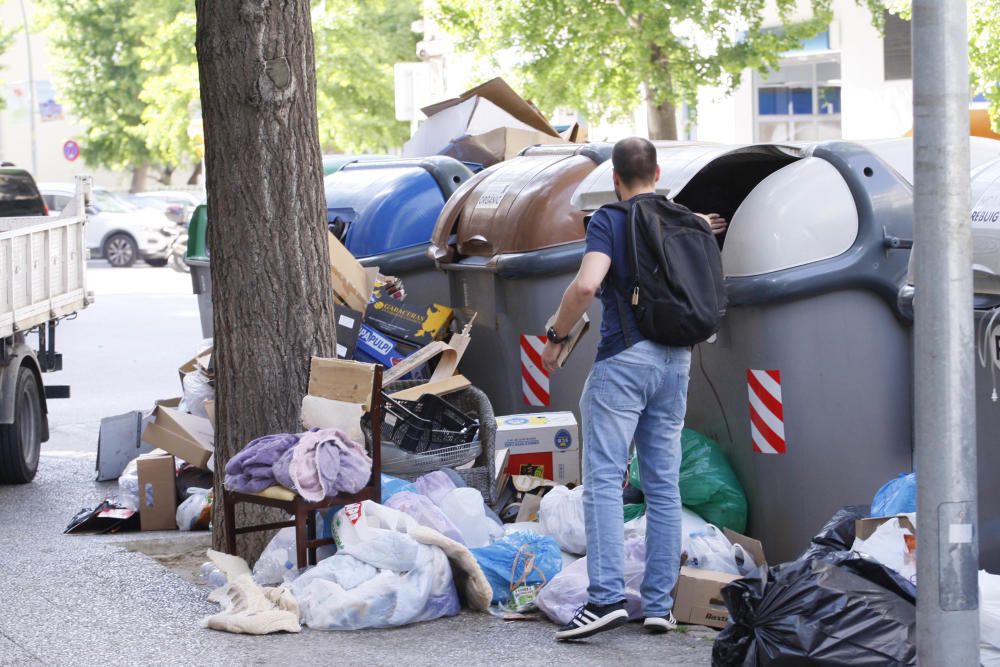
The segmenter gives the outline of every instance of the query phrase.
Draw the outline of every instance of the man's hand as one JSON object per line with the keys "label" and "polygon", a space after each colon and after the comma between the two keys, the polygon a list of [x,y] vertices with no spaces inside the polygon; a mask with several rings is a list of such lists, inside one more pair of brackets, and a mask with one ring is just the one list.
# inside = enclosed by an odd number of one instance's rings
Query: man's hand
{"label": "man's hand", "polygon": [[559,367],[557,363],[558,357],[562,350],[564,344],[562,343],[557,344],[547,340],[542,355],[543,364],[546,370],[550,372],[557,370]]}
{"label": "man's hand", "polygon": [[728,226],[727,220],[717,213],[711,213],[707,214],[697,214],[701,217],[708,223],[714,235],[719,235],[725,232]]}

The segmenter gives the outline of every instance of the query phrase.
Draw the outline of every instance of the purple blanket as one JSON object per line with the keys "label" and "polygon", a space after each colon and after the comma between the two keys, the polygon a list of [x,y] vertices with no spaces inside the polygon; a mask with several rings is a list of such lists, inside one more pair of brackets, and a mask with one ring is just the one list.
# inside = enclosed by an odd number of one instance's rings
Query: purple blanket
{"label": "purple blanket", "polygon": [[300,439],[294,447],[286,451],[274,465],[274,473],[277,480],[283,485],[298,492],[304,499],[315,502],[342,493],[357,493],[367,484],[371,476],[372,461],[362,446],[348,438],[345,433],[337,429],[325,429],[301,434]]}
{"label": "purple blanket", "polygon": [[279,434],[260,437],[252,441],[232,458],[228,462],[225,468],[225,486],[230,490],[247,493],[258,493],[275,484],[274,466],[285,453],[289,451],[299,442],[300,436],[295,434]]}

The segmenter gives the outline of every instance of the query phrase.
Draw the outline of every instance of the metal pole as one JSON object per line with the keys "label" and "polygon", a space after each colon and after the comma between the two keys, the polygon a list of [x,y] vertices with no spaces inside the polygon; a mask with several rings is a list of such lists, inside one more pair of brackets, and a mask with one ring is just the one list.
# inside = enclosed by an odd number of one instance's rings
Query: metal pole
{"label": "metal pole", "polygon": [[30,34],[24,0],[20,0],[20,7],[26,44],[29,82],[29,108],[30,130],[32,173],[35,178],[39,178],[37,159],[36,122],[35,117],[38,110],[36,100],[36,94]]}
{"label": "metal pole", "polygon": [[918,494],[917,537],[918,594],[916,639],[919,665],[979,665],[977,481],[974,387],[974,334],[969,174],[969,101],[966,2],[951,0],[913,0],[914,135],[915,303],[915,429]]}

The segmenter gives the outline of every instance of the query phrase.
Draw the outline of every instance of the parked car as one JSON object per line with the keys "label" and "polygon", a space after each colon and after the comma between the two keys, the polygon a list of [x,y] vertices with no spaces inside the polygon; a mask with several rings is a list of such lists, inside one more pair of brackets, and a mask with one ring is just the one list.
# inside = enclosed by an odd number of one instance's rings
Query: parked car
{"label": "parked car", "polygon": [[[88,224],[86,230],[86,240],[92,258],[105,258],[111,266],[118,268],[131,266],[140,258],[151,266],[160,267],[167,265],[171,244],[178,231],[178,225],[168,220],[162,212],[140,208],[108,190],[94,187],[88,209]],[[73,185],[66,183],[41,183],[39,188],[51,214],[58,214],[73,197]]]}
{"label": "parked car", "polygon": [[25,170],[12,167],[1,167],[0,172],[0,218],[7,217],[21,217],[44,216],[48,214],[48,210],[31,174]]}
{"label": "parked car", "polygon": [[187,225],[195,207],[205,201],[205,195],[203,191],[190,190],[159,190],[137,193],[128,195],[129,200],[141,207],[160,210],[171,220],[180,224]]}

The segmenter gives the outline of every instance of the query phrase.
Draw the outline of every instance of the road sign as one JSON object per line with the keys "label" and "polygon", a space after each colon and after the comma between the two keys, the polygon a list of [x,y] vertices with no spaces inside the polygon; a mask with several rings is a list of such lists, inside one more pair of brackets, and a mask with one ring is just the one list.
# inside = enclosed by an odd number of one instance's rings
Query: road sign
{"label": "road sign", "polygon": [[78,143],[73,140],[68,140],[63,144],[62,151],[65,159],[71,162],[75,161],[80,156],[80,148]]}

